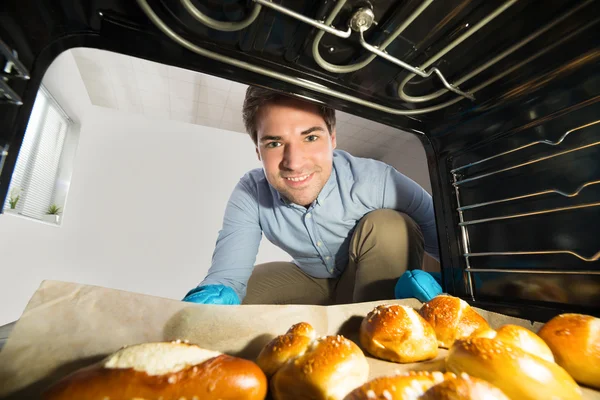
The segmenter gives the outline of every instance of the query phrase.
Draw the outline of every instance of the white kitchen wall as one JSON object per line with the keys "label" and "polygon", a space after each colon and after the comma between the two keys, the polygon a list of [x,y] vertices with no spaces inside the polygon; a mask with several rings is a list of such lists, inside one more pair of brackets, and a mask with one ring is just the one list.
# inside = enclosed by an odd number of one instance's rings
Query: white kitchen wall
{"label": "white kitchen wall", "polygon": [[[17,319],[31,296],[42,280],[51,279],[78,282],[178,299],[202,280],[207,271],[227,200],[235,184],[247,170],[260,166],[249,138],[241,134],[174,121],[167,121],[91,106],[83,123],[65,215],[60,228],[8,215],[0,215],[0,253],[2,257],[2,280],[0,294],[0,325]],[[286,254],[264,239],[256,262],[291,259]]]}
{"label": "white kitchen wall", "polygon": [[425,152],[422,144],[417,137],[412,137],[397,147],[399,148],[393,148],[387,151],[380,159],[384,162],[390,165],[422,186],[428,193],[432,194],[429,172]]}

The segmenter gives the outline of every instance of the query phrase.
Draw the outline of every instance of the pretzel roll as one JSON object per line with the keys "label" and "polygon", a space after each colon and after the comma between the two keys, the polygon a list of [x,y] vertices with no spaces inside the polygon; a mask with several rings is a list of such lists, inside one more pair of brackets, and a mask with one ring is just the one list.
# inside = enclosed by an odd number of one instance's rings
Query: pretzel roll
{"label": "pretzel roll", "polygon": [[289,360],[297,357],[304,353],[311,342],[315,339],[316,335],[312,326],[304,321],[291,327],[286,333],[275,338],[268,343],[261,351],[257,358],[257,363],[266,375],[269,378]]}
{"label": "pretzel roll", "polygon": [[154,399],[173,400],[198,398],[210,400],[225,399],[236,399],[261,400],[265,398],[267,390],[267,379],[259,367],[253,362],[203,349],[195,345],[177,342],[146,343],[123,348],[99,363],[77,371],[58,382],[48,389],[42,397],[46,400],[144,399]]}
{"label": "pretzel roll", "polygon": [[510,400],[501,390],[484,380],[470,376],[467,374],[463,373],[456,377],[447,379],[443,382],[433,386],[417,399],[420,400],[479,400],[483,399],[488,400]]}
{"label": "pretzel roll", "polygon": [[600,319],[591,316],[579,314],[561,314],[548,321],[540,330],[538,334],[548,345],[552,351],[558,364],[562,367],[579,383],[595,388],[600,389]]}
{"label": "pretzel roll", "polygon": [[447,295],[439,295],[423,305],[419,312],[422,317],[433,327],[437,338],[438,346],[444,348],[450,348],[455,340],[468,337],[477,330],[490,327],[483,317],[482,317],[464,301],[459,298]]}
{"label": "pretzel roll", "polygon": [[438,353],[436,336],[431,326],[412,308],[400,305],[381,305],[372,310],[363,320],[360,327],[360,343],[367,352],[376,357],[386,360],[402,363],[418,362],[434,358]]}
{"label": "pretzel roll", "polygon": [[398,400],[417,399],[431,387],[444,381],[444,380],[456,376],[450,373],[419,371],[411,371],[407,373],[382,377],[374,379],[353,390],[344,400],[368,400],[375,399]]}
{"label": "pretzel roll", "polygon": [[338,335],[322,337],[313,341],[307,349],[305,353],[297,358],[286,363],[275,373],[271,381],[271,392],[275,400],[313,399],[334,400],[343,399],[349,392],[367,381],[369,372],[369,365],[363,353],[357,345],[342,336]]}
{"label": "pretzel roll", "polygon": [[527,352],[542,358],[550,362],[554,362],[554,358],[551,350],[545,342],[540,337],[530,330],[520,326],[508,324],[503,326],[496,331],[490,328],[490,329],[479,330],[473,333],[470,337],[485,337],[502,341],[503,342],[518,347]]}
{"label": "pretzel roll", "polygon": [[496,386],[512,399],[581,399],[581,390],[568,373],[558,365],[526,352],[518,347],[503,342],[499,340],[480,337],[457,340],[450,350],[446,362],[446,366],[449,371],[459,374],[463,372],[475,377],[480,378]]}
{"label": "pretzel roll", "polygon": [[491,400],[510,400],[500,390],[487,382],[480,379],[471,377],[464,373],[458,377],[452,373],[430,372],[421,371],[417,372],[412,371],[405,374],[378,378],[368,382],[350,393],[345,400],[369,400],[374,399],[397,400],[478,400],[482,399]]}

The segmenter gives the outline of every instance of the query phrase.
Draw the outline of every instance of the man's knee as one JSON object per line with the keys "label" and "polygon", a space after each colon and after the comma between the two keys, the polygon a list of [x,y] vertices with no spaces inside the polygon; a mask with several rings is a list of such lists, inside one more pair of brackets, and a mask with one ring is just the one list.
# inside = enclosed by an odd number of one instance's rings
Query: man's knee
{"label": "man's knee", "polygon": [[255,267],[248,281],[247,292],[242,304],[324,304],[328,301],[329,295],[324,289],[295,265],[289,262],[269,262],[271,263],[260,264]]}
{"label": "man's knee", "polygon": [[262,280],[266,277],[270,276],[274,272],[281,268],[282,263],[274,262],[268,262],[270,263],[259,264],[254,267],[248,282],[248,284],[256,282],[260,282]]}
{"label": "man's knee", "polygon": [[419,226],[407,215],[398,211],[390,209],[379,209],[366,214],[360,221],[358,227],[371,230],[374,228],[379,232],[386,233],[388,229],[395,231],[409,231],[417,230],[419,235],[421,232]]}
{"label": "man's knee", "polygon": [[364,260],[366,255],[370,254],[374,257],[382,259],[392,258],[400,260],[408,257],[409,269],[420,268],[422,262],[424,241],[419,225],[407,215],[391,209],[380,209],[371,212],[363,217],[359,223],[352,237],[350,258],[355,261]]}

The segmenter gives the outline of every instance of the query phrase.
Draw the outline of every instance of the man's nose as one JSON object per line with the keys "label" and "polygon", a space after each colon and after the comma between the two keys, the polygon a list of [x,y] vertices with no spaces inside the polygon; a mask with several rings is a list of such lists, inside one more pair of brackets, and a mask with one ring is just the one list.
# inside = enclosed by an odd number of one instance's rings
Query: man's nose
{"label": "man's nose", "polygon": [[301,171],[303,167],[305,159],[304,149],[301,144],[287,144],[284,149],[284,154],[282,162],[283,168],[294,171]]}

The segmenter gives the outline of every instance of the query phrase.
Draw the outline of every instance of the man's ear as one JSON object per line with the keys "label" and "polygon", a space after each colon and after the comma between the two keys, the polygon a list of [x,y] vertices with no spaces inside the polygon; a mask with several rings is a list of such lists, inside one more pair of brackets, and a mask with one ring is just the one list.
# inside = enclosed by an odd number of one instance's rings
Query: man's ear
{"label": "man's ear", "polygon": [[259,151],[258,146],[255,147],[256,153],[256,154],[258,158],[259,161],[262,161],[261,158]]}
{"label": "man's ear", "polygon": [[335,149],[337,145],[336,136],[336,130],[335,127],[331,133],[332,149]]}

